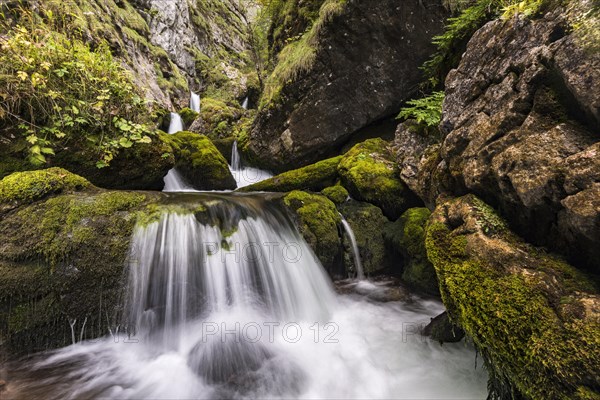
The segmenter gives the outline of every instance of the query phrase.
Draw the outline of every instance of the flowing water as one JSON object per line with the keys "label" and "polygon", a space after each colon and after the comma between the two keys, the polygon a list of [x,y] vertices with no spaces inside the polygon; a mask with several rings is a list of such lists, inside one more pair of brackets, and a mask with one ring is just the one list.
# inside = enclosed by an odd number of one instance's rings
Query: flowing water
{"label": "flowing water", "polygon": [[252,167],[244,166],[242,162],[237,143],[235,140],[232,146],[232,150],[230,170],[237,184],[237,188],[245,187],[262,181],[272,177],[273,175],[267,171]]}
{"label": "flowing water", "polygon": [[187,183],[182,175],[178,172],[176,168],[172,168],[168,173],[163,179],[165,185],[162,192],[193,192],[197,190]]}
{"label": "flowing water", "polygon": [[136,227],[132,242],[122,333],[49,352],[12,366],[7,395],[16,399],[44,398],[51,399],[107,398],[115,399],[252,398],[340,398],[480,399],[486,397],[486,375],[475,363],[475,352],[463,344],[437,344],[417,335],[417,328],[444,309],[439,302],[414,297],[410,302],[375,303],[357,295],[338,296],[318,260],[282,211],[262,196],[198,195],[170,195],[173,204],[152,224]]}
{"label": "flowing water", "polygon": [[343,228],[350,241],[352,249],[354,262],[356,267],[357,277],[358,280],[364,280],[365,276],[361,258],[357,242],[352,228],[345,218],[340,213]]}
{"label": "flowing water", "polygon": [[247,97],[243,100],[242,107],[243,109],[247,110],[248,108],[249,102],[249,98]]}
{"label": "flowing water", "polygon": [[170,123],[168,132],[169,134],[173,134],[178,132],[183,131],[183,123],[181,117],[178,113],[172,113],[174,112],[170,113]]}
{"label": "flowing water", "polygon": [[195,112],[199,113],[200,111],[200,96],[197,94],[193,92],[191,92],[190,97],[190,109]]}

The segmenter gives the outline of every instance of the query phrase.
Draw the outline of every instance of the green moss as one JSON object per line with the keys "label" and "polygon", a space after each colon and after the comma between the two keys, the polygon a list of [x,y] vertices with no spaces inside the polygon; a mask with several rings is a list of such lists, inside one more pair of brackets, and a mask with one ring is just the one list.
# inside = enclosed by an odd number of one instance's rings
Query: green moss
{"label": "green moss", "polygon": [[396,252],[402,255],[404,262],[404,267],[402,276],[403,280],[413,287],[424,292],[435,295],[439,293],[438,283],[434,267],[428,260],[425,245],[425,227],[430,216],[431,212],[426,208],[411,208],[404,213],[396,222],[387,224],[384,234],[387,245],[392,248]]}
{"label": "green moss", "polygon": [[339,257],[341,244],[338,232],[338,227],[341,222],[341,218],[334,204],[324,196],[309,193],[301,191],[293,191],[285,196],[283,200],[284,205],[294,214],[301,233],[312,248],[325,267],[330,270],[334,268],[335,260]]}
{"label": "green moss", "polygon": [[318,41],[320,33],[324,25],[336,16],[343,12],[347,0],[326,0],[322,5],[319,12],[319,17],[314,20],[310,29],[305,32],[296,40],[287,40],[288,44],[283,49],[278,57],[277,63],[273,71],[267,79],[265,85],[265,89],[260,101],[260,107],[269,107],[281,101],[281,93],[285,85],[296,80],[305,73],[311,69],[315,61],[318,48]]}
{"label": "green moss", "polygon": [[219,190],[234,189],[236,185],[235,181],[230,171],[226,160],[220,152],[206,136],[190,132],[184,131],[171,135],[170,141],[175,152],[176,160],[176,167],[183,176],[198,189]]}
{"label": "green moss", "polygon": [[337,205],[341,204],[348,200],[349,195],[348,191],[340,184],[336,184],[338,185],[327,187],[320,192],[324,195]]}
{"label": "green moss", "polygon": [[91,187],[91,184],[83,178],[61,168],[52,168],[43,170],[22,172],[13,173],[0,181],[0,203],[7,205],[18,205],[33,202],[54,194],[76,191],[79,191]]}
{"label": "green moss", "polygon": [[199,115],[200,114],[186,107],[179,111],[179,113],[185,125],[186,126],[190,126],[198,117]]}
{"label": "green moss", "polygon": [[114,328],[122,289],[123,269],[127,263],[131,236],[139,213],[154,196],[149,193],[92,191],[60,195],[22,207],[0,219],[0,239],[3,244],[0,260],[0,333],[6,340],[7,347],[13,352],[27,352],[40,351],[50,347],[63,346],[71,342],[69,320],[77,320],[76,328],[79,336],[86,318],[85,337],[98,337],[106,334],[109,326]]}
{"label": "green moss", "polygon": [[261,182],[246,187],[240,190],[245,192],[256,191],[286,192],[294,190],[302,190],[319,191],[334,184],[338,178],[337,167],[342,157],[340,156],[318,162],[314,164],[299,169],[286,172]]}
{"label": "green moss", "polygon": [[[383,227],[388,221],[379,208],[370,204],[353,201],[352,200],[338,206],[340,213],[344,216],[354,233],[361,258],[364,271],[368,275],[385,269],[390,265],[383,235]],[[355,271],[355,261],[353,255],[353,251],[350,240],[344,232],[344,264],[347,271]]]}
{"label": "green moss", "polygon": [[203,98],[201,101],[201,111],[200,115],[204,124],[203,132],[212,138],[225,138],[234,136],[236,130],[236,126],[244,114],[244,110],[237,105],[231,105],[220,100],[212,98]]}
{"label": "green moss", "polygon": [[[527,398],[543,398],[564,399],[585,398],[590,392],[597,396],[592,383],[598,381],[598,346],[600,342],[600,324],[597,319],[586,315],[583,299],[592,299],[598,294],[595,286],[572,267],[543,253],[534,251],[505,229],[501,220],[487,207],[482,207],[482,202],[471,195],[445,204],[437,209],[427,229],[426,244],[429,258],[435,267],[443,300],[453,320],[466,330],[486,359],[492,382],[509,382],[510,388],[492,387],[494,393],[520,393]],[[450,227],[444,220],[456,221],[461,215],[463,225]],[[452,211],[459,208],[463,211],[457,215]],[[481,222],[474,224],[473,219]]]}
{"label": "green moss", "polygon": [[347,188],[353,198],[371,203],[381,208],[386,216],[391,219],[396,219],[411,205],[416,202],[414,197],[399,178],[399,173],[392,154],[387,147],[387,142],[378,138],[368,140],[355,146],[347,153],[343,157],[338,166],[338,171],[342,179],[343,186]]}

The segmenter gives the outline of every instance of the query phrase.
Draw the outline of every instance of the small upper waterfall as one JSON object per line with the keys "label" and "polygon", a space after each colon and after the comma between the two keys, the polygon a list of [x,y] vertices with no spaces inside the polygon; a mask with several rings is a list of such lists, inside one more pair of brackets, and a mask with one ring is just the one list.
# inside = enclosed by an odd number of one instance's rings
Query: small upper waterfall
{"label": "small upper waterfall", "polygon": [[177,113],[172,112],[171,114],[170,112],[170,123],[168,132],[169,134],[173,134],[178,132],[183,131],[183,123],[180,115]]}
{"label": "small upper waterfall", "polygon": [[242,104],[242,108],[246,110],[248,109],[249,101],[249,97],[245,97],[245,99],[244,99]]}
{"label": "small upper waterfall", "polygon": [[364,280],[365,278],[363,267],[359,250],[355,235],[350,225],[341,213],[340,215],[342,219],[342,224],[343,228],[349,239],[352,247],[353,257],[357,273],[357,280]]}
{"label": "small upper waterfall", "polygon": [[197,94],[193,92],[191,92],[190,97],[190,109],[195,112],[199,113],[200,111],[200,96]]}
{"label": "small upper waterfall", "polygon": [[234,171],[240,171],[242,168],[240,156],[238,149],[238,145],[236,140],[235,140],[232,146],[231,161],[231,169]]}
{"label": "small upper waterfall", "polygon": [[165,185],[163,189],[164,192],[179,192],[186,191],[186,192],[193,191],[197,191],[190,185],[189,185],[177,170],[176,168],[172,168],[164,178],[163,178]]}
{"label": "small upper waterfall", "polygon": [[243,166],[242,160],[239,152],[237,140],[236,142],[235,140],[232,146],[230,170],[239,188],[245,187],[272,177],[273,175],[267,171],[256,168]]}

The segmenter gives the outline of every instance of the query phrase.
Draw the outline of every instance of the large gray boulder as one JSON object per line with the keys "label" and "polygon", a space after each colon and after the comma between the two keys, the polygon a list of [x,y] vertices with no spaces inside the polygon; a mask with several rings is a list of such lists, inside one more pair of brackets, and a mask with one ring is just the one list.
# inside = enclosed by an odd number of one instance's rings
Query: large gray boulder
{"label": "large gray boulder", "polygon": [[251,133],[249,151],[255,160],[270,169],[277,171],[292,169],[317,161],[342,144],[357,130],[398,111],[402,103],[413,96],[422,78],[419,68],[433,52],[432,37],[440,33],[447,13],[439,0],[408,0],[400,3],[394,0],[347,1],[342,12],[324,19],[316,39],[314,61],[308,69],[300,72],[296,79],[289,80],[281,87],[277,98],[263,105]]}

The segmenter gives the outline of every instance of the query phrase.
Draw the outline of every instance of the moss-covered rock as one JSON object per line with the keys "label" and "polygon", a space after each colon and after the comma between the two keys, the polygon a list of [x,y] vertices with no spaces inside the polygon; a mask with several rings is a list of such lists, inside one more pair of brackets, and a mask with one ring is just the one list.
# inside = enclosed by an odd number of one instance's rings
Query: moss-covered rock
{"label": "moss-covered rock", "polygon": [[338,227],[341,222],[341,218],[333,203],[324,196],[300,191],[292,191],[283,198],[283,205],[290,210],[301,233],[307,242],[311,247],[323,265],[332,275],[336,276],[343,272],[341,261],[341,244]]}
{"label": "moss-covered rock", "polygon": [[185,131],[170,135],[170,142],[174,150],[176,161],[175,166],[188,182],[197,189],[202,190],[227,190],[236,188],[236,183],[230,171],[226,160],[220,152],[206,136]]}
{"label": "moss-covered rock", "polygon": [[198,118],[200,114],[187,107],[179,111],[179,115],[180,115],[185,126],[189,126],[193,124],[194,121]]}
{"label": "moss-covered rock", "polygon": [[327,197],[338,206],[348,200],[349,196],[348,191],[340,184],[336,184],[338,185],[327,187],[320,192]]}
{"label": "moss-covered rock", "polygon": [[439,280],[441,295],[453,322],[461,326],[472,338],[485,359],[490,373],[492,394],[503,398],[512,396],[536,399],[578,399],[599,398],[600,358],[598,351],[600,344],[600,299],[597,286],[580,272],[564,262],[540,249],[527,245],[509,231],[504,221],[498,217],[492,209],[476,197],[470,195],[440,204],[432,215],[427,227],[426,245],[429,258],[435,267]]}
{"label": "moss-covered rock", "polygon": [[253,191],[287,192],[295,190],[307,190],[317,192],[329,186],[334,185],[338,178],[337,167],[342,157],[340,156],[318,162],[309,166],[283,173],[274,177],[240,189],[242,191],[248,192]]}
{"label": "moss-covered rock", "polygon": [[[173,149],[165,140],[166,134],[158,131],[150,143],[138,143],[129,148],[122,148],[111,162],[109,166],[104,168],[98,168],[96,164],[99,159],[98,147],[90,143],[71,142],[68,148],[58,149],[55,156],[48,159],[47,165],[41,168],[54,167],[60,167],[83,177],[96,186],[107,189],[136,190],[162,190],[164,185],[163,178],[174,165]],[[0,165],[0,179],[11,173],[40,169],[27,161],[26,145],[21,137],[0,145],[0,151],[3,155]]]}
{"label": "moss-covered rock", "polygon": [[425,228],[431,213],[427,208],[412,208],[408,210],[396,221],[387,225],[384,231],[384,236],[387,246],[402,255],[404,262],[402,278],[408,284],[416,289],[432,295],[439,295],[439,291],[437,279],[434,267],[428,260],[425,244]]}
{"label": "moss-covered rock", "polygon": [[88,181],[81,177],[61,168],[51,168],[45,170],[18,172],[5,177],[0,182],[0,213],[27,203],[31,203],[42,199],[51,195],[83,190],[92,186]]}
{"label": "moss-covered rock", "polygon": [[76,337],[92,338],[104,335],[120,323],[119,310],[123,281],[123,271],[128,257],[130,240],[137,216],[158,194],[130,192],[111,192],[95,189],[55,196],[21,207],[4,215],[0,221],[0,335],[8,349],[15,353],[39,351],[72,343],[70,323],[74,323]]}
{"label": "moss-covered rock", "polygon": [[196,132],[204,134],[208,136],[212,139],[233,137],[236,131],[237,125],[241,123],[242,118],[246,112],[238,104],[230,103],[217,99],[206,97],[201,100],[201,106],[200,117],[190,128],[190,130]]}
{"label": "moss-covered rock", "polygon": [[[385,269],[391,266],[390,260],[386,251],[383,235],[383,227],[389,222],[382,212],[379,208],[370,204],[351,200],[339,206],[339,210],[351,227],[354,233],[357,243],[363,267],[365,274],[372,274]],[[351,243],[348,237],[344,234],[344,264],[347,271],[355,271],[355,262],[353,258]]]}
{"label": "moss-covered rock", "polygon": [[399,178],[399,174],[393,157],[384,140],[378,138],[368,140],[355,146],[343,156],[338,166],[338,171],[342,179],[343,184],[355,199],[368,202],[380,207],[388,218],[395,220],[409,207],[418,204],[416,199]]}

